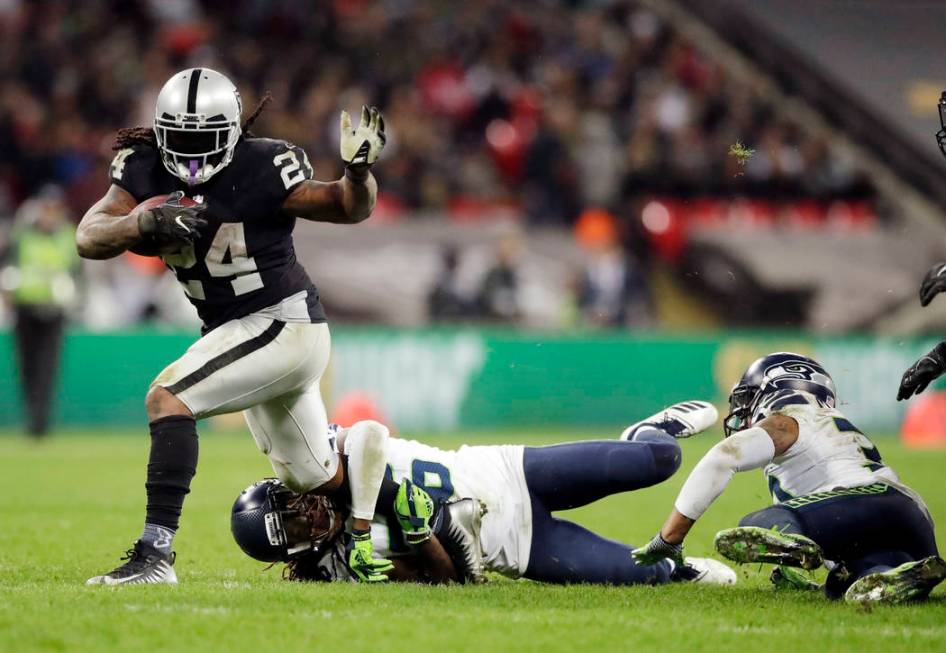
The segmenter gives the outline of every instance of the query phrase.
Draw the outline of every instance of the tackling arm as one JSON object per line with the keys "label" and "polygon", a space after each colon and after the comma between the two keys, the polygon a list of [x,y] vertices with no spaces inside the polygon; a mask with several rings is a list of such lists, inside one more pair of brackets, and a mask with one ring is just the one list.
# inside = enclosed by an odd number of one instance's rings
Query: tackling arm
{"label": "tackling arm", "polygon": [[362,582],[383,582],[389,578],[384,574],[394,568],[389,560],[374,558],[371,540],[371,522],[384,478],[386,465],[385,444],[389,434],[387,427],[375,421],[366,420],[357,423],[348,430],[344,438],[340,437],[339,447],[348,453],[348,486],[351,493],[352,525],[351,531],[353,546],[349,556],[349,566]]}
{"label": "tackling arm", "polygon": [[76,235],[76,245],[79,256],[89,259],[107,259],[117,256],[138,242],[141,237],[138,226],[138,216],[133,211],[137,204],[132,196],[119,186],[112,184],[107,193],[86,212],[77,228]]}
{"label": "tackling arm", "polygon": [[376,161],[385,144],[384,121],[377,108],[363,106],[360,124],[355,128],[347,111],[341,112],[340,127],[340,155],[346,166],[343,178],[333,182],[304,181],[293,190],[283,204],[283,209],[289,214],[313,221],[348,224],[361,222],[370,216],[376,202],[377,184],[369,169]]}
{"label": "tackling arm", "polygon": [[682,543],[693,525],[724,490],[736,472],[760,468],[772,461],[774,457],[783,453],[798,440],[798,425],[794,419],[775,413],[752,427],[739,432],[717,444],[704,456],[692,471],[681,489],[673,509],[658,534],[647,546],[635,551],[635,558],[641,563],[652,564],[664,558],[682,559]]}
{"label": "tackling arm", "polygon": [[378,497],[384,476],[386,463],[385,456],[385,443],[389,436],[388,428],[376,421],[364,420],[353,425],[345,437],[344,447],[348,457],[348,468],[353,524],[356,529],[368,529],[373,518]]}

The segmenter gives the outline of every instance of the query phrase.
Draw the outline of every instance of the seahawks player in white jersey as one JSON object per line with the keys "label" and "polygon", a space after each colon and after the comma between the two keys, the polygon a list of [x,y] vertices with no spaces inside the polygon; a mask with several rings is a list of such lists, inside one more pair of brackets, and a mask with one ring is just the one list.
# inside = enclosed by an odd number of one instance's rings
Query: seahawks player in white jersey
{"label": "seahawks player in white jersey", "polygon": [[[147,255],[161,255],[203,321],[202,337],[155,378],[145,399],[152,445],[146,480],[147,506],[144,531],[119,567],[89,580],[90,584],[176,583],[172,543],[198,457],[196,419],[242,410],[259,449],[269,456],[276,474],[295,491],[349,491],[357,532],[352,566],[364,581],[381,581],[388,563],[372,558],[368,529],[383,475],[382,442],[369,433],[356,433],[344,461],[334,452],[326,436],[327,420],[318,385],[330,354],[330,335],[317,290],[296,258],[291,235],[297,219],[354,224],[370,216],[378,187],[370,171],[385,142],[383,121],[377,109],[363,108],[361,124],[353,129],[348,113],[342,112],[340,141],[345,173],[341,180],[317,182],[304,150],[284,141],[254,137],[247,131],[267,99],[244,122],[240,94],[229,78],[209,68],[194,68],[172,75],[157,96],[153,126],[120,130],[106,194],[84,216],[75,235],[80,256],[93,259],[113,258],[129,249]],[[143,209],[139,203],[166,195],[162,204]]]}
{"label": "seahawks player in white jersey", "polygon": [[[473,535],[483,563],[463,560],[466,552],[451,556],[459,569],[475,570],[477,564],[511,578],[523,578],[552,583],[657,584],[683,580],[732,585],[736,573],[716,560],[690,558],[639,566],[631,557],[631,546],[602,537],[572,522],[554,517],[552,512],[578,507],[616,493],[632,491],[661,482],[677,471],[681,452],[675,438],[687,437],[711,427],[718,417],[715,408],[705,401],[679,403],[627,428],[619,440],[577,442],[543,447],[505,446],[464,446],[456,450],[444,450],[411,440],[385,438],[387,476],[404,496],[412,485],[446,508],[449,523]],[[302,538],[281,532],[268,539],[260,510],[282,512],[281,523],[294,523],[300,515],[276,506],[281,502],[240,497],[234,509],[233,532],[243,551],[260,559],[289,561],[292,577],[307,580],[337,580],[347,578],[339,543],[327,545],[322,536],[310,538],[309,532],[324,533],[326,528],[293,528]],[[406,502],[394,499],[395,520],[381,519],[372,529],[375,550],[400,564],[393,573],[401,580],[417,580],[417,574],[406,573],[402,564],[417,559],[416,531],[404,522],[419,510],[400,508]],[[456,503],[472,500],[485,509],[482,518]],[[435,533],[447,531],[443,539],[457,541],[450,527],[433,526]],[[341,449],[347,447],[345,429],[337,436]],[[387,429],[378,423],[367,423],[376,429]],[[364,428],[365,422],[359,422],[352,429]],[[310,562],[299,561],[307,556],[315,559]],[[385,512],[379,503],[376,514]],[[421,578],[433,580],[429,572]],[[253,485],[248,492],[259,492]],[[273,548],[272,541],[284,548]]]}
{"label": "seahawks player in white jersey", "polygon": [[725,423],[726,438],[707,453],[691,473],[680,492],[670,516],[652,542],[633,554],[641,563],[653,563],[664,558],[679,559],[685,535],[725,488],[735,472],[763,468],[775,503],[742,519],[739,527],[720,532],[715,540],[718,551],[734,561],[782,564],[773,574],[775,583],[804,587],[813,584],[791,568],[816,569],[825,561],[830,570],[824,589],[828,597],[859,601],[900,601],[923,598],[946,577],[946,564],[938,555],[932,520],[922,498],[900,481],[894,470],[884,464],[875,445],[837,409],[834,381],[819,363],[798,353],[778,352],[754,361],[730,394],[730,413]]}

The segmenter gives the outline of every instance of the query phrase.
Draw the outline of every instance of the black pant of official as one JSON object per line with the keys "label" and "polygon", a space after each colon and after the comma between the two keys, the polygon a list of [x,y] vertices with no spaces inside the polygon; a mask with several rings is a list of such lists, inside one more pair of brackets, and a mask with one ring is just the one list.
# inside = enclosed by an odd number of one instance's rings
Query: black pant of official
{"label": "black pant of official", "polygon": [[64,320],[63,312],[57,308],[17,305],[16,309],[15,338],[21,385],[25,401],[28,432],[37,436],[45,434],[49,427],[52,396],[58,376]]}

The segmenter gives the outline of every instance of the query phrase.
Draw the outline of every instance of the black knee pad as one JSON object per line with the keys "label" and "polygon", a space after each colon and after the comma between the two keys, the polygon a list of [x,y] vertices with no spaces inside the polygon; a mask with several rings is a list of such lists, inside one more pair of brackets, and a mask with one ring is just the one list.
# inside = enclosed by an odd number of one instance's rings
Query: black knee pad
{"label": "black knee pad", "polygon": [[790,509],[778,505],[774,505],[747,515],[742,518],[739,523],[739,527],[746,527],[777,528],[781,531],[799,534],[804,534],[803,524],[796,513]]}

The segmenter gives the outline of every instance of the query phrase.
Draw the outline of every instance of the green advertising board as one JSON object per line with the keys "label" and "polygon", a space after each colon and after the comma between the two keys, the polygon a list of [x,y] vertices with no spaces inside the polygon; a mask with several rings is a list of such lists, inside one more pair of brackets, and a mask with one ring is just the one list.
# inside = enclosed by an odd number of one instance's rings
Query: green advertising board
{"label": "green advertising board", "polygon": [[[901,372],[933,343],[870,338],[811,338],[803,335],[758,333],[657,335],[627,332],[552,333],[469,329],[404,330],[335,326],[333,330],[333,360],[322,386],[328,406],[353,393],[370,396],[393,425],[403,430],[448,431],[457,429],[547,425],[556,427],[621,426],[681,399],[703,398],[723,402],[733,382],[755,357],[774,350],[796,350],[818,358],[835,377],[843,410],[863,428],[886,432],[897,429],[905,407],[894,400]],[[99,334],[76,331],[67,336],[56,407],[58,424],[89,427],[142,424],[146,420],[142,400],[152,378],[169,362],[181,355],[195,338],[192,334],[145,331]],[[22,403],[15,372],[11,336],[0,336],[0,425],[14,425],[21,420]]]}

